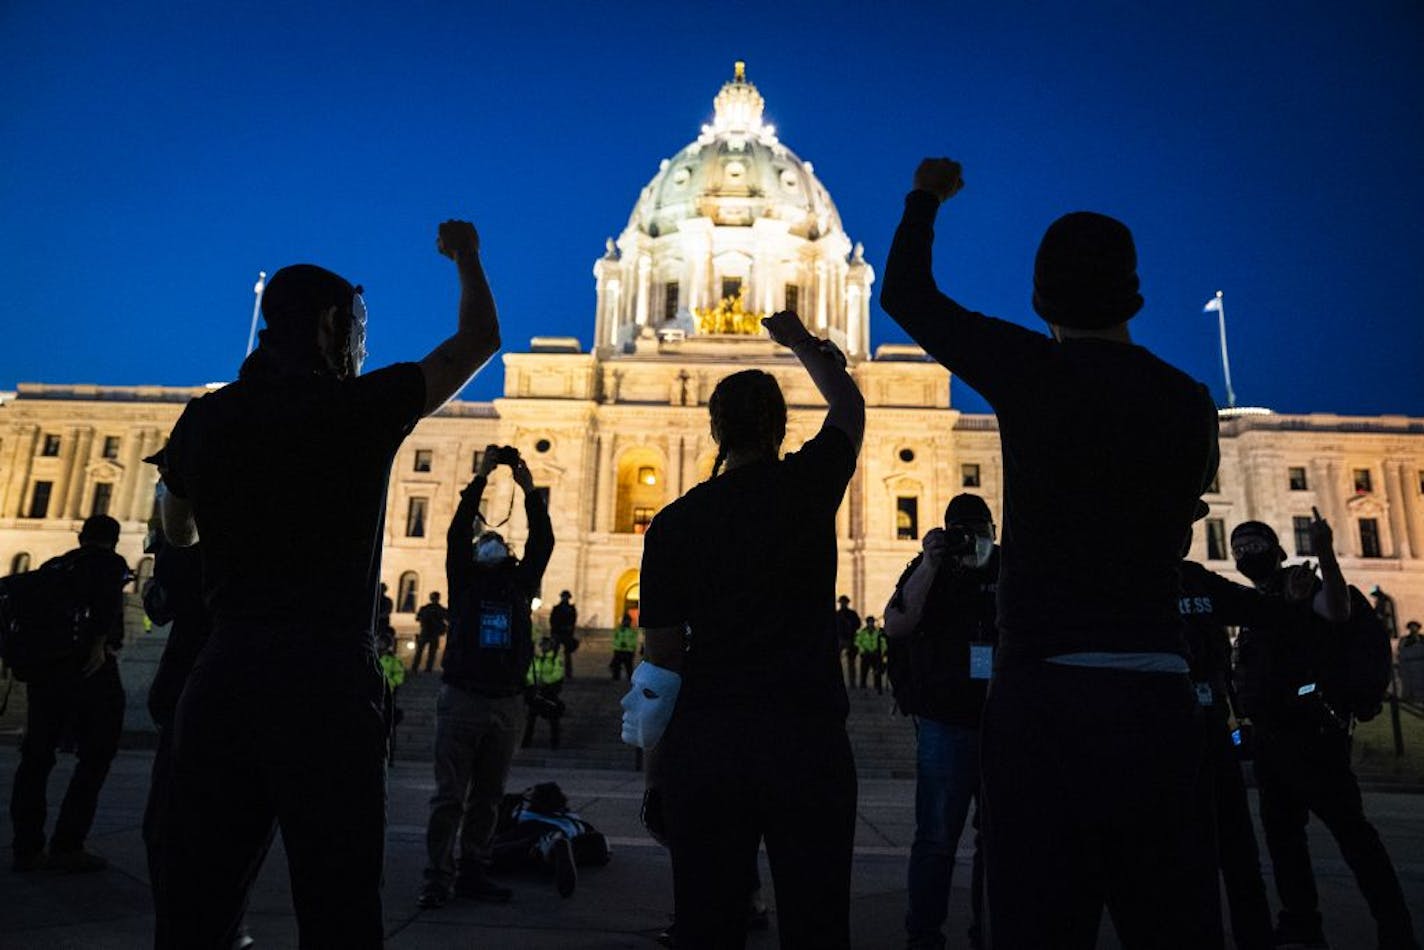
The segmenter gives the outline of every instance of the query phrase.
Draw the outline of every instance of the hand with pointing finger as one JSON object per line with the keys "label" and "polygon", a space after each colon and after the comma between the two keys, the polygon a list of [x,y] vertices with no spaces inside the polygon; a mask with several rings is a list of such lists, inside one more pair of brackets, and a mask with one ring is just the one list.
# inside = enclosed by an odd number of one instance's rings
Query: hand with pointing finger
{"label": "hand with pointing finger", "polygon": [[1309,527],[1309,536],[1311,544],[1311,550],[1318,556],[1328,556],[1329,552],[1333,552],[1333,532],[1330,525],[1320,514],[1317,508],[1312,506],[1312,520]]}

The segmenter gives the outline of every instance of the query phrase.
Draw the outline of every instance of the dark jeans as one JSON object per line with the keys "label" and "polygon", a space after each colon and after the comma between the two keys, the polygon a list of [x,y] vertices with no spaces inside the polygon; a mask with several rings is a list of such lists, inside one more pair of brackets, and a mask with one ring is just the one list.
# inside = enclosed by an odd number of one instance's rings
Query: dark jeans
{"label": "dark jeans", "polygon": [[423,654],[426,660],[425,667],[426,673],[431,671],[439,653],[440,636],[428,637],[422,635],[417,638],[415,652],[411,668],[411,672],[418,672]]}
{"label": "dark jeans", "polygon": [[304,667],[305,689],[294,678],[295,658],[276,656],[238,661],[226,656],[216,663],[204,654],[183,691],[174,727],[171,792],[167,819],[159,837],[171,927],[158,948],[229,947],[240,924],[250,888],[279,827],[286,850],[301,947],[380,948],[384,940],[381,889],[385,824],[385,729],[382,712],[383,680],[373,658],[353,658],[338,670],[336,657],[324,657],[325,668]]}
{"label": "dark jeans", "polygon": [[629,679],[632,679],[634,651],[618,650],[613,652],[609,668],[613,679],[618,681],[620,669],[624,671]]}
{"label": "dark jeans", "polygon": [[1206,731],[1202,774],[1200,780],[1202,794],[1215,819],[1215,835],[1218,863],[1229,909],[1232,937],[1237,950],[1269,950],[1274,944],[1270,910],[1261,869],[1255,831],[1237,750],[1231,740],[1229,725],[1224,710],[1204,710]]}
{"label": "dark jeans", "polygon": [[1350,736],[1336,727],[1271,730],[1258,723],[1255,774],[1259,790],[1261,819],[1275,874],[1277,891],[1282,905],[1279,918],[1282,927],[1297,931],[1320,930],[1319,900],[1309,856],[1306,829],[1310,813],[1315,813],[1333,835],[1375,919],[1381,948],[1417,947],[1408,910],[1394,867],[1375,829],[1365,817],[1358,782],[1350,766]]}
{"label": "dark jeans", "polygon": [[1064,950],[1095,947],[1103,906],[1107,905],[1124,948],[1201,950],[1223,946],[1210,817],[1201,806],[1196,784],[1201,748],[1200,714],[1187,676],[1065,666],[1042,662],[996,671],[988,693],[981,743],[990,945],[999,950],[1052,947]]}
{"label": "dark jeans", "polygon": [[860,658],[860,670],[859,685],[862,690],[866,687],[869,674],[873,672],[874,676],[874,683],[877,693],[883,693],[883,673],[884,667],[882,654],[878,653],[861,653]]}
{"label": "dark jeans", "polygon": [[446,684],[438,696],[434,761],[436,792],[430,800],[431,809],[427,831],[427,863],[425,879],[450,886],[457,875],[456,844],[458,838],[460,872],[481,874],[489,859],[489,850],[512,757],[523,704],[520,696],[493,698]]}
{"label": "dark jeans", "polygon": [[[916,719],[917,753],[915,829],[908,870],[908,908],[904,924],[911,946],[944,947],[945,941],[942,929],[946,919],[956,850],[972,802],[978,802],[980,782],[980,741],[978,728],[947,723],[921,717]],[[983,859],[976,812],[975,849],[971,873],[971,945],[979,945],[983,898]]]}
{"label": "dark jeans", "polygon": [[48,779],[56,763],[56,752],[67,735],[73,735],[77,760],[56,821],[50,849],[54,852],[72,851],[82,848],[92,825],[101,789],[117,750],[122,729],[125,701],[116,661],[110,658],[99,671],[84,680],[76,676],[29,683],[27,721],[14,780],[10,810],[14,835],[14,850],[17,855],[32,855],[44,849]]}
{"label": "dark jeans", "polygon": [[740,712],[678,712],[657,749],[664,822],[673,864],[678,948],[740,948],[745,945],[748,895],[747,869],[755,861],[759,838],[765,840],[776,897],[781,947],[828,949],[849,948],[849,897],[856,800],[856,774],[844,723],[834,718],[802,718],[777,710],[757,717]]}

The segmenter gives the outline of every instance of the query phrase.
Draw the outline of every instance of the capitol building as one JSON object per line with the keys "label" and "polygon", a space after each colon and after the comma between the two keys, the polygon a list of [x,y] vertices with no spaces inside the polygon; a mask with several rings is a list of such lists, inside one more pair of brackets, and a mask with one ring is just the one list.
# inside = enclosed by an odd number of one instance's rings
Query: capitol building
{"label": "capitol building", "polygon": [[[585,625],[607,628],[638,603],[642,533],[658,510],[709,475],[715,455],[706,402],[719,379],[752,366],[776,375],[791,407],[786,449],[796,449],[820,424],[825,407],[799,363],[762,333],[759,319],[782,308],[797,310],[813,332],[839,343],[868,405],[865,444],[837,520],[840,551],[838,586],[861,612],[879,614],[900,572],[954,494],[974,490],[1000,512],[1002,471],[997,423],[992,415],[961,413],[950,404],[950,375],[913,345],[871,344],[868,315],[875,274],[809,162],[796,155],[765,120],[763,99],[740,65],[715,97],[713,117],[694,140],[664,159],[637,197],[626,225],[595,262],[591,337],[534,337],[525,351],[503,354],[504,395],[492,402],[453,402],[417,426],[396,457],[389,489],[383,576],[397,602],[397,625],[407,629],[430,591],[444,591],[444,535],[457,501],[487,444],[512,444],[526,457],[536,484],[547,489],[557,545],[545,579],[544,600],[570,589]],[[1284,415],[1257,409],[1221,413],[1221,471],[1191,555],[1214,569],[1230,570],[1226,540],[1234,524],[1253,518],[1273,524],[1292,560],[1311,556],[1306,528],[1314,505],[1332,522],[1346,577],[1366,591],[1377,585],[1396,599],[1401,620],[1424,616],[1424,419],[1399,416]],[[142,576],[152,569],[141,549],[158,473],[140,460],[160,447],[184,405],[206,388],[23,383],[0,397],[0,574],[26,570],[71,547],[83,517],[105,511],[124,525],[120,551]],[[507,470],[498,470],[486,493],[484,513],[520,550],[527,529]],[[749,564],[707,563],[709,584],[725,572],[756,569]]]}

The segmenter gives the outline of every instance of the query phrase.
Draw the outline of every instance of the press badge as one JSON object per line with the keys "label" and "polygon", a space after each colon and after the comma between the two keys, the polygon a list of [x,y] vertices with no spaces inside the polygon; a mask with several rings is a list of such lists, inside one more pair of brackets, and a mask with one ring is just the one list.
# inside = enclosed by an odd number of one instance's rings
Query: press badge
{"label": "press badge", "polygon": [[1211,707],[1214,703],[1213,691],[1210,683],[1206,682],[1198,682],[1194,684],[1198,705],[1205,707]]}
{"label": "press badge", "polygon": [[993,665],[993,647],[988,644],[970,644],[970,679],[975,680],[987,680],[991,678]]}
{"label": "press badge", "polygon": [[511,610],[509,604],[493,602],[482,602],[479,625],[479,643],[481,648],[490,649],[510,649],[512,644],[511,631]]}

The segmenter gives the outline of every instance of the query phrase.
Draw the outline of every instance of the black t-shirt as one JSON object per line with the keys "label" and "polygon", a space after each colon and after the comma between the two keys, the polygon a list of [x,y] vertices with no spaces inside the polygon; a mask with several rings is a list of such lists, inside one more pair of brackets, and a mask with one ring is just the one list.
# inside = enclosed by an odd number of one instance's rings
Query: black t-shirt
{"label": "black t-shirt", "polygon": [[437,637],[445,632],[448,621],[448,610],[442,605],[431,602],[422,606],[415,616],[420,628],[421,637]]}
{"label": "black t-shirt", "polygon": [[[990,680],[971,677],[971,648],[976,645],[997,649],[996,603],[1001,553],[996,546],[990,560],[982,567],[957,566],[948,559],[941,564],[928,591],[918,626],[908,637],[889,639],[890,670],[897,703],[903,712],[959,725],[979,726]],[[923,555],[918,555],[904,570],[890,603],[900,602],[905,584],[920,565]]]}
{"label": "black t-shirt", "polygon": [[747,464],[702,483],[658,513],[645,536],[641,578],[641,626],[656,627],[689,626],[690,636],[677,712],[731,709],[760,712],[770,708],[809,715],[846,716],[847,704],[839,661],[835,601],[837,562],[836,513],[855,466],[855,450],[847,434],[828,425],[800,449],[781,460]]}
{"label": "black t-shirt", "polygon": [[373,656],[372,630],[376,609],[387,487],[391,463],[400,444],[421,417],[426,397],[423,374],[418,364],[402,362],[350,380],[314,375],[239,381],[189,403],[173,430],[166,449],[168,489],[191,503],[202,543],[204,598],[213,616],[214,638],[226,649],[266,649],[288,638],[335,654]]}
{"label": "black t-shirt", "polygon": [[577,609],[573,604],[560,602],[551,608],[550,621],[550,630],[556,637],[560,637],[572,635],[576,627],[577,615]]}
{"label": "black t-shirt", "polygon": [[997,413],[1004,465],[1003,564],[999,590],[1000,666],[1072,652],[1094,651],[1187,653],[1177,608],[1179,547],[1191,524],[1195,504],[1214,475],[1218,462],[1216,409],[1206,387],[1139,346],[1096,339],[1057,342],[1043,334],[963,308],[938,290],[931,271],[931,247],[938,202],[932,194],[911,192],[887,262],[882,306],[930,355],[985,397]]}

